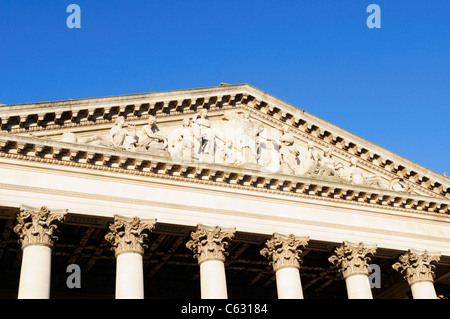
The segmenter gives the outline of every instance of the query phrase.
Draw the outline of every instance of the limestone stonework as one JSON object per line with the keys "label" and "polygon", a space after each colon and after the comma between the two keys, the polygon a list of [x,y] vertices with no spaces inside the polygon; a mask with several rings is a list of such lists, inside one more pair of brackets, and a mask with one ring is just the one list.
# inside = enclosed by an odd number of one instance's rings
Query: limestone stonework
{"label": "limestone stonework", "polygon": [[14,232],[19,236],[19,240],[22,246],[22,250],[28,246],[37,245],[46,246],[52,248],[56,240],[58,239],[57,234],[59,226],[63,223],[66,213],[64,210],[54,211],[50,211],[44,206],[40,208],[40,209],[26,206],[22,206],[17,217],[17,224],[14,228]]}
{"label": "limestone stonework", "polygon": [[218,226],[213,227],[202,225],[198,225],[197,229],[191,233],[191,240],[187,241],[186,247],[194,252],[194,256],[198,261],[199,264],[209,260],[219,260],[224,262],[227,254],[227,248],[230,242],[234,237],[235,233],[235,229],[227,228],[222,228]]}
{"label": "limestone stonework", "polygon": [[[439,251],[441,255],[435,281],[423,281],[410,288],[416,297],[430,297],[433,284],[442,285],[448,277],[445,273],[450,262],[450,179],[370,142],[247,84],[195,89],[5,106],[0,107],[0,232],[3,238],[0,244],[0,269],[7,269],[10,252],[21,249],[10,244],[16,236],[12,230],[20,205],[59,207],[67,211],[22,207],[15,230],[24,248],[21,279],[25,291],[32,292],[25,284],[41,287],[50,283],[51,262],[61,269],[65,255],[69,264],[87,265],[83,273],[94,269],[97,260],[111,261],[110,256],[103,256],[104,232],[116,255],[117,297],[143,297],[143,283],[155,289],[146,291],[146,295],[168,290],[161,279],[170,273],[189,277],[178,279],[190,281],[198,275],[185,270],[188,264],[194,272],[199,265],[202,297],[227,297],[227,282],[234,287],[248,278],[250,286],[268,288],[275,277],[280,298],[307,296],[312,292],[325,296],[334,293],[334,281],[343,279],[328,268],[329,251],[343,243],[329,260],[340,269],[345,279],[349,298],[370,298],[379,292],[370,289],[367,267],[369,256],[378,247],[377,260],[382,268],[391,268],[390,259],[411,249]],[[407,276],[431,280],[434,265],[409,261],[403,256],[396,267]],[[65,241],[52,250],[58,232]],[[392,292],[383,292],[384,296],[403,296],[392,287]],[[303,259],[302,272],[306,278],[302,286],[299,268]],[[134,211],[140,218],[124,218]],[[151,252],[143,256],[148,241]],[[272,263],[261,261],[261,253]],[[308,254],[301,254],[307,242]],[[376,245],[349,244],[362,242]],[[303,234],[304,238],[287,234]],[[36,276],[36,264],[41,275]],[[273,235],[261,252],[266,240]],[[51,261],[53,252],[58,257]],[[50,291],[45,288],[42,297]],[[383,281],[383,291],[388,283]]]}
{"label": "limestone stonework", "polygon": [[359,274],[363,274],[368,275],[368,266],[371,259],[368,255],[376,253],[376,245],[366,245],[363,243],[356,243],[344,242],[343,244],[336,248],[334,253],[329,259],[330,262],[337,267],[342,274],[345,279],[353,275]]}
{"label": "limestone stonework", "polygon": [[425,281],[434,282],[434,271],[435,267],[434,263],[437,263],[440,259],[440,255],[435,253],[430,253],[427,251],[417,252],[419,251],[408,250],[408,252],[404,254],[399,257],[399,261],[392,266],[393,268],[401,273],[407,281],[409,285],[412,285],[419,282]]}
{"label": "limestone stonework", "polygon": [[287,236],[279,234],[274,234],[266,243],[266,247],[261,250],[260,253],[269,260],[272,265],[275,272],[283,268],[287,267],[300,268],[302,250],[307,246],[309,238],[307,237],[298,237],[293,234]]}
{"label": "limestone stonework", "polygon": [[142,220],[138,217],[128,218],[130,217],[115,216],[114,221],[109,227],[109,231],[104,238],[110,243],[114,250],[116,256],[117,256],[123,253],[137,253],[143,255],[144,251],[147,246],[146,241],[149,235],[154,228],[156,220]]}

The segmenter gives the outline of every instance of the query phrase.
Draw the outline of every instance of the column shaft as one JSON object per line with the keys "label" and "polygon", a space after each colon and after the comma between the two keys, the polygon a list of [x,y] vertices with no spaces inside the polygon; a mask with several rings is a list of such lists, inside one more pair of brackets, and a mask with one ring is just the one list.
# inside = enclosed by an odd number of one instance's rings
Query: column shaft
{"label": "column shaft", "polygon": [[49,299],[50,295],[51,262],[51,255],[52,251],[50,247],[38,245],[24,247],[23,252],[22,263],[20,277],[18,297],[20,299]]}
{"label": "column shaft", "polygon": [[301,282],[300,277],[300,273],[298,268],[290,267],[286,267],[276,271],[276,275],[277,293],[279,299],[304,299],[303,294]]}
{"label": "column shaft", "polygon": [[217,260],[208,260],[200,263],[200,271],[201,293],[201,299],[228,299],[226,282],[225,267],[224,262]]}
{"label": "column shaft", "polygon": [[202,225],[198,225],[196,231],[191,232],[191,239],[186,243],[186,247],[192,251],[200,266],[200,275],[201,299],[224,299],[228,298],[226,285],[225,260],[227,253],[226,249],[230,242],[234,237],[235,229],[223,229],[218,226],[213,227]]}
{"label": "column shaft", "polygon": [[117,256],[116,263],[116,299],[144,299],[144,290],[143,267],[143,259],[141,254],[135,253],[123,253]]}
{"label": "column shaft", "polygon": [[414,283],[410,286],[413,298],[414,299],[437,299],[437,295],[434,286],[433,282],[427,281],[421,281],[423,282],[418,282]]}
{"label": "column shaft", "polygon": [[307,246],[309,238],[307,237],[297,237],[293,234],[286,236],[275,232],[270,239],[266,241],[266,246],[259,252],[268,259],[274,270],[276,275],[277,290],[278,298],[281,299],[303,299],[303,294],[300,276],[300,269],[302,249]]}
{"label": "column shaft", "polygon": [[367,275],[363,274],[356,274],[346,278],[345,283],[346,281],[347,294],[349,299],[371,299],[373,298],[368,277]]}

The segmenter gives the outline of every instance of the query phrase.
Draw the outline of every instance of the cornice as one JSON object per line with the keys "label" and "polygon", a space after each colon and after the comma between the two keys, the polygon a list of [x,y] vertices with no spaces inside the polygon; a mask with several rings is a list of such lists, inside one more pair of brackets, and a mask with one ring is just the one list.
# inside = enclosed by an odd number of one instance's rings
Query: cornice
{"label": "cornice", "polygon": [[54,140],[0,133],[0,159],[12,159],[32,163],[39,163],[57,166],[67,166],[75,168],[114,172],[121,174],[130,174],[190,183],[198,183],[223,187],[234,188],[284,195],[294,196],[350,204],[426,213],[444,217],[450,217],[450,200],[445,199],[392,191],[383,189],[360,186],[338,180],[294,176],[270,173],[250,167],[237,167],[212,164],[176,162],[167,156],[110,149],[110,148],[61,142]]}
{"label": "cornice", "polygon": [[399,176],[408,183],[415,186],[428,195],[450,198],[450,178],[439,174],[368,141],[279,99],[248,84],[224,85],[213,87],[150,93],[85,99],[14,105],[0,107],[1,130],[5,133],[21,134],[32,133],[42,134],[53,131],[111,124],[118,115],[126,116],[127,121],[145,120],[150,114],[160,118],[193,113],[200,108],[206,108],[212,111],[239,106],[252,110],[265,118],[281,125],[289,124],[295,134],[302,135],[343,155],[357,157],[373,170],[392,176]]}

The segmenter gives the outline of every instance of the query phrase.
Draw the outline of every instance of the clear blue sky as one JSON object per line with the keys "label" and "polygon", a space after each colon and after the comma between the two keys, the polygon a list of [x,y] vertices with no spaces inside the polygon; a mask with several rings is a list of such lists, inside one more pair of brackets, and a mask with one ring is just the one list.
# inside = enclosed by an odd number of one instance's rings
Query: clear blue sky
{"label": "clear blue sky", "polygon": [[[0,104],[15,104],[216,86],[222,82],[234,84],[247,83],[441,174],[450,169],[450,0],[349,0],[241,1],[103,0],[0,0]],[[366,7],[373,2],[381,7],[381,29],[368,29]],[[69,29],[66,24],[68,4],[79,4],[81,11],[81,29]]]}

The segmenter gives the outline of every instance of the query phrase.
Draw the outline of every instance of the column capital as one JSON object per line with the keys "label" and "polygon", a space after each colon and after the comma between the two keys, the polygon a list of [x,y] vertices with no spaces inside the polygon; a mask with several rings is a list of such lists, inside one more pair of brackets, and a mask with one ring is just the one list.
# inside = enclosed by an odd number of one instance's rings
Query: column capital
{"label": "column capital", "polygon": [[370,261],[370,257],[366,256],[369,254],[374,254],[377,248],[376,245],[369,245],[362,243],[356,243],[344,242],[343,244],[336,248],[334,254],[328,260],[337,267],[338,267],[344,278],[345,279],[353,275],[360,274],[368,275],[368,270],[367,266]]}
{"label": "column capital", "polygon": [[269,260],[272,265],[275,272],[282,268],[289,267],[300,268],[301,260],[300,256],[303,248],[307,246],[309,239],[308,237],[298,237],[293,234],[288,235],[288,236],[276,233],[274,233],[270,239],[266,243],[266,247],[261,250],[260,253]]}
{"label": "column capital", "polygon": [[53,249],[54,242],[58,239],[57,234],[59,226],[63,223],[67,210],[57,210],[51,211],[45,206],[38,208],[22,205],[19,213],[16,218],[18,222],[14,228],[14,232],[19,236],[19,241],[22,246],[22,250],[28,246],[37,245],[46,246]]}
{"label": "column capital", "polygon": [[440,258],[440,253],[430,253],[427,251],[419,251],[409,250],[405,254],[401,255],[398,262],[392,265],[393,268],[401,273],[407,281],[409,285],[419,282],[424,281],[434,282],[434,271],[435,267],[432,263],[438,262]]}
{"label": "column capital", "polygon": [[218,226],[212,227],[199,224],[196,230],[191,233],[191,239],[186,243],[186,247],[194,252],[194,256],[198,261],[199,264],[208,260],[219,260],[224,262],[227,254],[226,250],[230,242],[234,238],[235,228],[222,228]]}
{"label": "column capital", "polygon": [[114,218],[114,223],[110,224],[109,229],[110,231],[105,235],[105,239],[111,244],[115,252],[116,257],[123,253],[137,253],[143,255],[146,247],[146,239],[154,228],[156,223],[156,219],[150,219],[142,220],[137,217],[126,217],[115,215]]}

